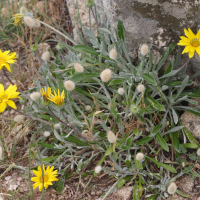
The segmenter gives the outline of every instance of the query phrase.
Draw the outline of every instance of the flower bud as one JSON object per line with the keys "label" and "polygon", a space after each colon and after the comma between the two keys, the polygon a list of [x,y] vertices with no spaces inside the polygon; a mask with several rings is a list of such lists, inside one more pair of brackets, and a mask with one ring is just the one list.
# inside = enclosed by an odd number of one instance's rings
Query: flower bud
{"label": "flower bud", "polygon": [[73,81],[69,80],[68,80],[64,82],[64,86],[66,89],[66,90],[70,91],[74,90],[75,86],[75,83]]}
{"label": "flower bud", "polygon": [[60,129],[61,127],[60,123],[56,123],[55,125],[54,123],[54,128],[56,129]]}
{"label": "flower bud", "polygon": [[149,50],[149,49],[148,45],[144,44],[141,46],[141,50],[140,51],[143,56],[147,55]]}
{"label": "flower bud", "polygon": [[50,132],[48,131],[46,131],[43,133],[44,137],[49,137],[50,136]]}
{"label": "flower bud", "polygon": [[27,100],[25,97],[21,97],[21,99],[19,99],[19,102],[24,105],[26,104]]}
{"label": "flower bud", "polygon": [[58,43],[56,46],[57,51],[62,51],[64,47],[61,43]]}
{"label": "flower bud", "polygon": [[42,95],[38,92],[34,92],[30,94],[30,98],[34,101],[37,101],[41,96]]}
{"label": "flower bud", "polygon": [[144,154],[140,152],[136,154],[136,160],[141,161],[144,159]]}
{"label": "flower bud", "polygon": [[117,50],[116,52],[115,48],[111,49],[111,51],[109,53],[109,57],[114,60],[116,60],[117,56]]}
{"label": "flower bud", "polygon": [[27,26],[31,28],[33,28],[35,26],[35,22],[34,19],[29,16],[24,16],[24,21]]}
{"label": "flower bud", "polygon": [[103,82],[107,82],[111,79],[112,73],[113,72],[109,69],[106,69],[102,71],[100,75],[100,79],[101,78]]}
{"label": "flower bud", "polygon": [[97,173],[97,174],[101,172],[102,168],[102,166],[96,166],[95,169],[95,173]]}
{"label": "flower bud", "polygon": [[200,156],[200,147],[197,151],[197,155]]}
{"label": "flower bud", "polygon": [[14,117],[14,121],[20,123],[22,123],[24,121],[25,117],[22,115],[18,115]]}
{"label": "flower bud", "polygon": [[38,50],[38,46],[36,45],[32,45],[31,47],[31,51],[34,53],[36,53]]}
{"label": "flower bud", "polygon": [[86,4],[87,7],[92,7],[94,4],[94,0],[87,0],[85,4]]}
{"label": "flower bud", "polygon": [[85,70],[84,69],[82,65],[78,63],[75,63],[74,66],[75,71],[81,73]]}
{"label": "flower bud", "polygon": [[50,61],[50,55],[49,51],[45,51],[45,53],[44,51],[41,57],[42,60],[47,62]]}
{"label": "flower bud", "polygon": [[85,109],[86,111],[90,111],[91,110],[91,106],[90,105],[86,105]]}
{"label": "flower bud", "polygon": [[167,190],[169,194],[174,194],[175,193],[177,189],[177,185],[173,182],[171,183],[169,184],[171,185],[169,185]]}
{"label": "flower bud", "polygon": [[115,134],[110,130],[109,132],[108,130],[107,137],[109,142],[111,143],[115,143],[117,140],[117,138]]}
{"label": "flower bud", "polygon": [[137,87],[138,92],[144,92],[146,88],[145,87],[143,84],[139,84]]}
{"label": "flower bud", "polygon": [[26,14],[27,12],[27,10],[25,6],[23,5],[20,9],[20,14]]}
{"label": "flower bud", "polygon": [[34,27],[39,28],[41,26],[40,22],[36,21],[35,20],[35,24]]}
{"label": "flower bud", "polygon": [[123,95],[124,93],[124,89],[122,88],[118,88],[118,93],[119,95]]}
{"label": "flower bud", "polygon": [[140,110],[140,108],[134,104],[131,104],[130,109],[133,114],[137,114]]}

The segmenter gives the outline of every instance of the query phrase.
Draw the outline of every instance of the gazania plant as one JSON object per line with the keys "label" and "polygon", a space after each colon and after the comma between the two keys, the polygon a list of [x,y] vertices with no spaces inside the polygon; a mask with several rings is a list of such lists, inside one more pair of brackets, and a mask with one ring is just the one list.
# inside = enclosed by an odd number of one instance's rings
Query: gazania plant
{"label": "gazania plant", "polygon": [[[182,36],[178,44],[185,47],[183,51],[175,44],[170,44],[160,59],[152,54],[152,46],[147,44],[141,44],[139,56],[139,64],[133,63],[127,51],[122,21],[118,21],[117,32],[108,27],[101,27],[98,23],[97,37],[92,29],[82,26],[82,31],[77,33],[80,37],[80,45],[68,35],[61,33],[75,45],[71,46],[58,41],[57,52],[49,59],[40,58],[40,74],[42,78],[37,80],[37,86],[25,92],[30,94],[24,110],[28,116],[32,116],[35,120],[37,130],[35,134],[40,150],[40,155],[45,165],[54,166],[59,170],[54,172],[53,168],[47,167],[47,169],[38,167],[38,171],[32,171],[37,176],[32,179],[34,188],[39,187],[40,191],[47,188],[54,181],[58,181],[57,186],[58,193],[62,191],[63,181],[66,177],[66,171],[75,170],[80,173],[83,169],[86,174],[92,174],[96,176],[102,171],[116,178],[116,182],[111,189],[118,189],[126,183],[134,185],[134,199],[141,199],[147,195],[153,199],[167,199],[170,194],[180,193],[175,183],[177,178],[188,172],[189,168],[182,170],[182,157],[183,149],[199,149],[200,145],[188,130],[181,124],[180,116],[185,110],[200,117],[200,108],[193,106],[198,104],[192,97],[200,98],[200,89],[196,86],[191,77],[185,74],[188,61],[181,66],[181,53],[188,53],[190,59],[196,51],[200,55],[200,31],[196,35],[189,29],[184,31],[187,37]],[[5,105],[14,106],[10,103],[9,98],[17,98],[16,88],[4,93],[4,87],[0,85],[0,98],[1,112],[5,111]],[[93,169],[85,172],[84,168],[94,159],[99,159],[97,164]],[[7,63],[13,62],[14,54],[7,58]],[[59,182],[55,174],[60,174]],[[95,6],[94,1],[88,8]],[[36,49],[34,56],[39,57]],[[111,192],[110,188],[105,195],[106,196]],[[61,31],[55,30],[59,35]],[[0,59],[4,58],[0,53]]]}

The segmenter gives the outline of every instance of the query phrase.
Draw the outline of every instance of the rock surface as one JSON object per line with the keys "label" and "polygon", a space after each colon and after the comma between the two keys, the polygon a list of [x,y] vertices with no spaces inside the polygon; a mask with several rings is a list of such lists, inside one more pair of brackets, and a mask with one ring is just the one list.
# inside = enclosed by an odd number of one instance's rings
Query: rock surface
{"label": "rock surface", "polygon": [[[169,44],[173,43],[178,43],[180,35],[184,35],[184,28],[191,28],[195,34],[200,27],[198,22],[200,18],[200,2],[196,0],[127,0],[95,0],[97,8],[98,17],[100,25],[104,24],[105,25],[108,19],[110,26],[116,29],[117,27],[118,20],[122,20],[124,25],[126,40],[127,45],[130,57],[133,59],[137,59],[138,54],[137,51],[140,45],[143,43],[153,44],[153,47],[156,52],[162,54],[164,50]],[[89,27],[89,13],[88,9],[85,5],[85,0],[79,0],[77,5],[75,4],[75,0],[66,0],[69,8],[69,12],[72,18],[77,15],[78,7],[83,25]],[[193,71],[195,72],[200,69],[200,59],[194,58],[193,61],[192,66],[194,65]],[[95,19],[92,16],[92,27],[96,29]],[[77,40],[76,29],[74,31]],[[75,25],[75,21],[73,20]]]}
{"label": "rock surface", "polygon": [[187,176],[185,177],[181,180],[179,182],[179,186],[181,191],[185,193],[189,193],[192,192],[194,185],[194,180],[191,178],[193,177]]}
{"label": "rock surface", "polygon": [[[200,117],[197,116],[187,111],[181,116],[181,118],[180,119],[182,123],[192,134],[196,139],[200,139]],[[198,106],[196,107],[200,107],[200,99],[196,98],[194,100],[198,102]]]}
{"label": "rock surface", "polygon": [[130,200],[132,199],[133,191],[134,187],[126,187],[124,186],[122,187],[116,191],[114,195],[117,199]]}

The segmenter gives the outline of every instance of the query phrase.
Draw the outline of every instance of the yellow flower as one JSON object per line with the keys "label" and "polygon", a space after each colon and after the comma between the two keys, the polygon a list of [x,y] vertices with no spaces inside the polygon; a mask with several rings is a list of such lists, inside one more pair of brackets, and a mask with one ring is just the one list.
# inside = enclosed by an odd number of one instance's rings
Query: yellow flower
{"label": "yellow flower", "polygon": [[38,171],[34,170],[33,169],[33,173],[37,176],[36,177],[32,177],[31,180],[31,181],[36,182],[33,185],[33,189],[37,189],[35,188],[39,187],[39,189],[41,192],[43,188],[43,186],[46,190],[50,184],[51,186],[53,181],[58,181],[57,177],[56,179],[57,170],[53,171],[54,167],[53,165],[50,169],[50,167],[49,165],[45,171],[45,167],[43,163],[43,174],[42,171],[41,166],[38,166]]}
{"label": "yellow flower", "polygon": [[57,95],[55,91],[54,90],[54,94],[55,95],[51,94],[51,97],[47,98],[58,106],[62,106],[64,102],[65,95],[64,90],[62,91],[61,96],[58,88],[58,93]]}
{"label": "yellow flower", "polygon": [[182,54],[187,53],[189,53],[189,57],[192,58],[194,55],[195,50],[200,57],[200,29],[196,35],[195,35],[189,27],[187,32],[186,28],[185,30],[184,28],[185,35],[188,37],[180,36],[181,40],[179,41],[178,45],[182,46],[186,46],[185,47],[182,53]]}
{"label": "yellow flower", "polygon": [[16,52],[10,53],[10,52],[9,50],[4,52],[3,53],[0,49],[0,70],[4,67],[6,67],[8,71],[12,71],[10,69],[10,65],[8,64],[12,64],[16,62],[17,61],[13,59],[17,58],[16,56]]}
{"label": "yellow flower", "polygon": [[1,83],[0,85],[0,113],[1,113],[6,109],[7,105],[7,104],[11,107],[15,109],[17,109],[17,108],[14,102],[11,100],[9,99],[17,98],[21,98],[17,96],[21,93],[17,92],[16,93],[17,87],[16,85],[11,85],[5,90],[4,91],[4,87]]}
{"label": "yellow flower", "polygon": [[49,88],[45,89],[47,88],[43,89],[43,87],[41,91],[40,89],[40,92],[42,96],[44,101],[49,101],[49,99],[51,96],[51,88],[47,87]]}
{"label": "yellow flower", "polygon": [[22,26],[22,22],[24,14],[17,14],[13,15],[13,18],[11,19],[14,19],[14,25],[17,26]]}

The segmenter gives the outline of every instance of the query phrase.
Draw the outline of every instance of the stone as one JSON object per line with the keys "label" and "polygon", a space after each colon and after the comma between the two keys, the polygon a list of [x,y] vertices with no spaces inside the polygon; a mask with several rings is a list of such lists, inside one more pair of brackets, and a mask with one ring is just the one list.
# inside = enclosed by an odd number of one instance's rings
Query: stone
{"label": "stone", "polygon": [[181,191],[185,193],[189,193],[192,192],[194,185],[194,181],[191,176],[187,176],[185,177],[179,181],[179,187]]}
{"label": "stone", "polygon": [[[200,117],[197,116],[187,111],[182,115],[181,115],[180,119],[182,123],[188,130],[196,139],[200,139]],[[200,99],[196,98],[192,99],[198,102],[197,108],[198,107],[200,107]],[[190,106],[192,106],[191,104]]]}
{"label": "stone", "polygon": [[[180,35],[184,36],[184,28],[191,28],[195,34],[200,27],[199,21],[200,19],[200,2],[192,0],[143,0],[95,0],[96,8],[98,16],[98,22],[101,28],[107,26],[107,21],[112,29],[117,29],[118,20],[122,20],[124,25],[126,42],[129,55],[133,61],[138,61],[138,50],[141,44],[145,43],[153,45],[153,50],[160,53],[161,56],[166,48],[172,43],[178,43],[180,39]],[[77,13],[79,7],[80,17],[84,26],[89,27],[89,9],[85,5],[85,0],[79,0],[77,5],[75,0],[66,0],[71,18],[75,27],[73,31],[75,40],[79,41],[77,30],[81,30],[77,22]],[[192,73],[200,69],[200,59],[194,58],[191,69]],[[97,26],[94,17],[91,19],[92,29],[96,31]],[[188,57],[187,53],[183,56]],[[194,70],[192,69],[194,63]],[[182,51],[183,47],[181,47]]]}
{"label": "stone", "polygon": [[128,187],[124,186],[119,189],[114,193],[113,194],[117,199],[130,200],[132,199],[133,191],[134,187],[130,187],[132,186]]}

